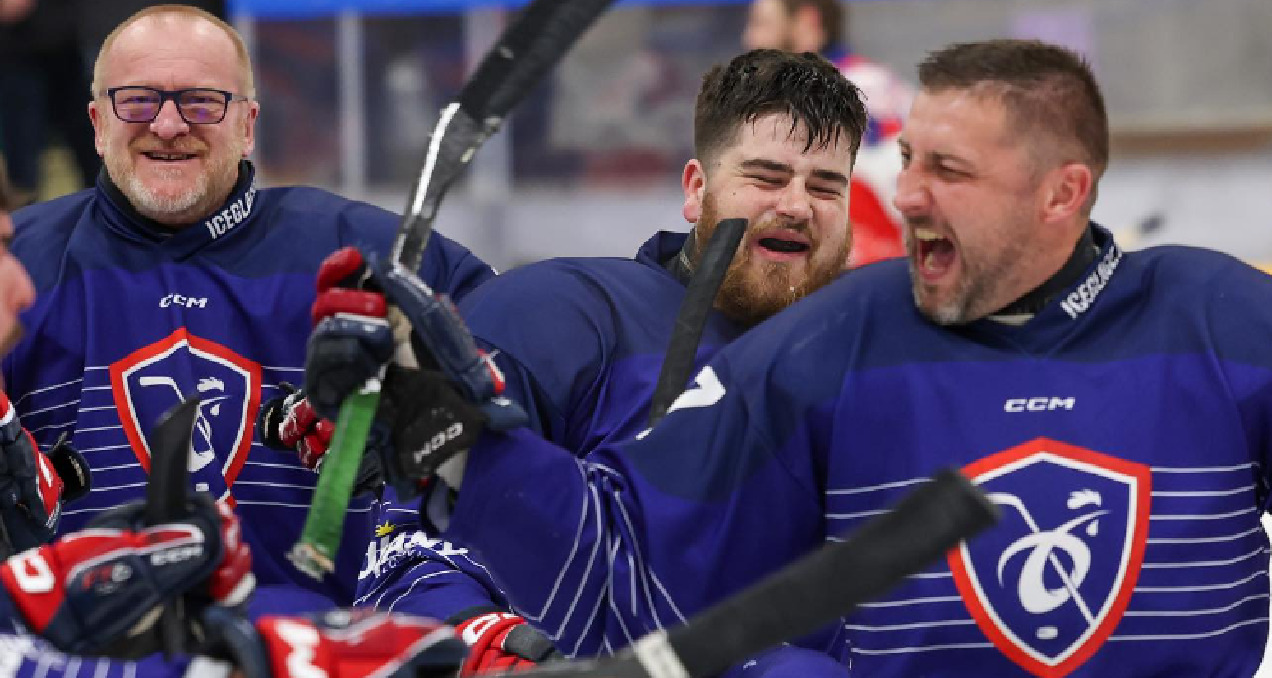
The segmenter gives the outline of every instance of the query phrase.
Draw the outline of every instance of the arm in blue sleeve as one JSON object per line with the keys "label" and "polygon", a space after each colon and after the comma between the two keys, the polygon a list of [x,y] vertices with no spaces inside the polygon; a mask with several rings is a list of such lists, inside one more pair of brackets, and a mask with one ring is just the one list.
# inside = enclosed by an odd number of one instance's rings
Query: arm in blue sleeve
{"label": "arm in blue sleeve", "polygon": [[390,489],[386,489],[384,496],[375,506],[377,535],[368,546],[358,580],[355,605],[446,620],[463,611],[478,608],[508,609],[507,601],[484,568],[473,560],[469,550],[428,534],[419,523],[419,500],[399,501]]}
{"label": "arm in blue sleeve", "polygon": [[[793,470],[763,423],[776,416],[792,422],[800,406],[779,396],[765,400],[763,381],[752,388],[745,373],[736,380],[723,353],[701,373],[663,422],[644,438],[601,448],[583,461],[524,429],[505,433],[486,433],[470,453],[462,491],[444,536],[473,548],[498,579],[518,611],[547,634],[568,656],[597,654],[623,647],[650,631],[674,625],[820,544],[824,536],[822,507],[810,467]],[[796,426],[795,440],[783,436],[783,445],[799,445],[807,427]]]}

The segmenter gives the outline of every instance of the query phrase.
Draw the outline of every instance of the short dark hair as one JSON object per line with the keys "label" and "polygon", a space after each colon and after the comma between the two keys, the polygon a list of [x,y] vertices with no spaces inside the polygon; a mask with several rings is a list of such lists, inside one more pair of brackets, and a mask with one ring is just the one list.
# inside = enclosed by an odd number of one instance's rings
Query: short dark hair
{"label": "short dark hair", "polygon": [[1001,101],[1021,134],[1044,134],[1076,147],[1083,157],[1072,159],[1087,163],[1098,180],[1107,166],[1109,157],[1109,136],[1107,115],[1102,95],[1089,65],[1081,56],[1065,48],[1035,40],[1000,39],[981,42],[955,44],[932,53],[918,66],[919,80],[924,91],[936,93],[951,89],[969,90],[980,89]]}
{"label": "short dark hair", "polygon": [[834,65],[819,55],[809,52],[795,54],[773,49],[756,49],[735,57],[726,65],[713,66],[705,75],[696,103],[694,136],[696,157],[707,165],[726,146],[735,140],[741,126],[769,114],[786,114],[792,118],[792,132],[801,124],[807,129],[809,137],[806,149],[831,146],[846,134],[851,142],[852,158],[856,157],[866,126],[866,111],[859,89],[846,79]]}
{"label": "short dark hair", "polygon": [[845,13],[845,9],[841,4],[841,0],[781,0],[788,16],[794,16],[796,12],[804,7],[812,7],[818,13],[825,36],[825,43],[821,46],[823,50],[832,45],[840,45],[842,38],[842,30]]}

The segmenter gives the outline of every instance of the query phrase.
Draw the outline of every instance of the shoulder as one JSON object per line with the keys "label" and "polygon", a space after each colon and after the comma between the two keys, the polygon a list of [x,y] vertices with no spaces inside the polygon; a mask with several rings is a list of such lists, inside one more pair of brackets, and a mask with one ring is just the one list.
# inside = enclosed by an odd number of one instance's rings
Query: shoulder
{"label": "shoulder", "polygon": [[[270,219],[270,228],[282,231],[274,235],[295,239],[295,243],[319,242],[325,237],[334,241],[320,248],[324,254],[337,247],[354,246],[381,256],[388,256],[402,219],[401,215],[367,202],[351,199],[320,188],[298,186],[262,189],[260,199]],[[464,246],[434,230],[425,249],[425,281],[443,291],[459,296],[494,274],[488,265]]]}
{"label": "shoulder", "polygon": [[1237,299],[1254,298],[1262,305],[1272,307],[1267,296],[1272,290],[1272,276],[1228,254],[1202,248],[1186,246],[1161,246],[1128,253],[1128,262],[1141,272],[1152,291],[1169,293],[1176,300],[1186,303],[1190,299]]}
{"label": "shoulder", "polygon": [[467,297],[462,304],[463,309],[479,312],[485,307],[511,304],[532,305],[540,312],[553,313],[564,306],[588,306],[603,304],[621,291],[632,286],[639,286],[645,267],[633,261],[615,258],[556,258],[528,264],[505,272],[483,285]]}
{"label": "shoulder", "polygon": [[271,216],[274,227],[306,229],[323,228],[335,228],[343,233],[364,234],[377,240],[391,239],[399,217],[392,212],[365,202],[350,199],[320,188],[300,186],[263,188],[259,196],[262,206]]}
{"label": "shoulder", "polygon": [[90,210],[95,193],[91,188],[73,194],[20,209],[12,214],[15,231],[10,250],[26,267],[38,291],[45,289],[53,283],[76,227]]}

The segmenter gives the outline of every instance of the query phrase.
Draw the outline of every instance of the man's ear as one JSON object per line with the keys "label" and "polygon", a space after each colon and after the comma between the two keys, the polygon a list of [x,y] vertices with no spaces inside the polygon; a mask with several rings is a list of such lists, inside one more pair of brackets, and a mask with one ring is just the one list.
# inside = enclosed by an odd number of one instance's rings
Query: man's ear
{"label": "man's ear", "polygon": [[705,193],[705,184],[706,180],[705,171],[700,160],[692,159],[686,163],[682,175],[682,187],[685,199],[682,211],[685,220],[692,224],[696,224],[702,214],[702,206]]}
{"label": "man's ear", "polygon": [[88,102],[87,109],[94,132],[94,142],[95,148],[99,156],[104,156],[105,150],[105,142],[104,138],[105,132],[103,128],[104,123],[101,111],[95,99]]}
{"label": "man's ear", "polygon": [[1083,213],[1091,199],[1095,184],[1094,175],[1090,167],[1084,163],[1069,162],[1049,172],[1044,181],[1043,201],[1041,206],[1043,223],[1051,223],[1070,220],[1075,216]]}
{"label": "man's ear", "polygon": [[248,157],[254,150],[255,142],[255,125],[258,118],[260,107],[259,102],[253,100],[248,102],[249,109],[243,121],[245,140],[243,154],[244,158]]}

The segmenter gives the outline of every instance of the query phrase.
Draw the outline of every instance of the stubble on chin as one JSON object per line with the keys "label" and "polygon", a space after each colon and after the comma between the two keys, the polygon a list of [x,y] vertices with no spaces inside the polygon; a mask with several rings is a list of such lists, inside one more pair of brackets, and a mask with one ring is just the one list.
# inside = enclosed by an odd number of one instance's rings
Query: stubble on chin
{"label": "stubble on chin", "polygon": [[801,275],[796,279],[795,267],[785,262],[754,262],[750,248],[743,248],[727,272],[717,302],[721,311],[747,326],[758,324],[834,280],[843,270],[842,262],[846,260],[848,247],[841,247],[832,252],[818,252],[819,244],[814,243],[813,255],[804,260]]}
{"label": "stubble on chin", "polygon": [[[152,175],[148,181],[139,175],[131,148],[125,148],[121,154],[111,149],[106,153],[106,165],[110,177],[140,214],[159,223],[169,225],[187,225],[206,217],[216,210],[226,198],[237,180],[240,153],[227,153],[223,159],[190,177],[186,168],[151,168]],[[162,191],[154,189],[152,184],[165,184],[178,186],[177,191]],[[218,191],[221,195],[213,195],[213,184],[225,186]]]}

